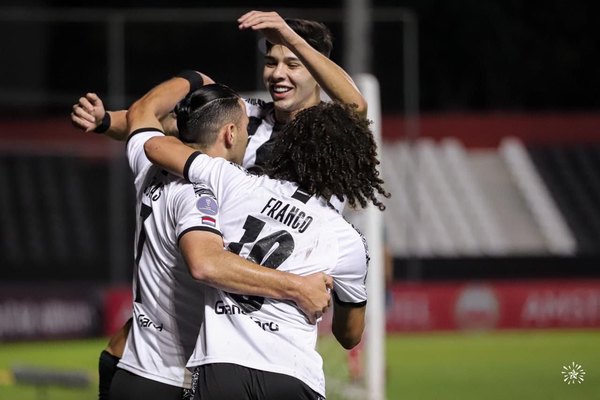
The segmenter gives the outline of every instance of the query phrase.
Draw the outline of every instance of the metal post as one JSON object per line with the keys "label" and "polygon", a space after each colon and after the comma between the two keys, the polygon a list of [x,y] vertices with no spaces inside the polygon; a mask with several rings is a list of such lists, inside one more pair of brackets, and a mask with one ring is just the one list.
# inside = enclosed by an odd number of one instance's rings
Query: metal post
{"label": "metal post", "polygon": [[[403,38],[404,54],[403,61],[404,107],[405,113],[404,117],[405,137],[415,164],[411,170],[412,172],[406,175],[406,187],[409,193],[413,194],[415,200],[414,205],[416,226],[406,226],[407,232],[406,238],[419,236],[417,231],[422,229],[422,209],[419,199],[419,192],[417,179],[419,178],[420,158],[414,147],[419,135],[419,95],[418,32],[418,22],[416,16],[412,13],[407,13],[403,26]],[[419,256],[409,256],[407,263],[407,279],[415,281],[421,280],[422,275],[421,264]]]}
{"label": "metal post", "polygon": [[345,0],[344,11],[344,66],[347,72],[351,75],[370,72],[371,48],[371,31],[372,25],[371,4],[371,0]]}
{"label": "metal post", "polygon": [[[385,292],[384,241],[384,223],[382,211],[370,204],[362,213],[366,219],[361,227],[364,231],[369,247],[370,262],[367,283],[368,298],[366,320],[368,328],[364,338],[366,351],[365,360],[365,372],[368,400],[385,400],[385,348],[386,332],[385,309]],[[354,77],[357,84],[369,104],[367,117],[373,121],[372,130],[377,146],[381,149],[381,116],[379,83],[375,77],[369,74],[359,74]]]}
{"label": "metal post", "polygon": [[403,76],[404,87],[405,119],[405,134],[409,140],[414,140],[418,137],[419,133],[418,114],[419,116],[419,83],[418,40],[418,22],[416,16],[411,13],[406,13],[406,18],[403,25],[403,42],[404,48],[403,67],[404,71]]}

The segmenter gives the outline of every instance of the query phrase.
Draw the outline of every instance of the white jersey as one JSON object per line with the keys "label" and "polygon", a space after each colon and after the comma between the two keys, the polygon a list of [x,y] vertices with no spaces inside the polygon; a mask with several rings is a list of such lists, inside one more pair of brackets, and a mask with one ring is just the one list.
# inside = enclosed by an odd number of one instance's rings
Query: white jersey
{"label": "white jersey", "polygon": [[178,240],[183,234],[191,230],[207,230],[220,234],[216,218],[216,204],[214,198],[206,188],[191,184],[151,164],[144,154],[143,144],[148,138],[163,134],[154,130],[140,130],[130,137],[127,146],[128,161],[135,177],[137,219],[133,289],[133,322],[119,367],[140,376],[171,385],[187,388],[191,386],[191,375],[185,365],[194,348],[203,318],[202,302],[204,286],[192,278],[180,254]]}
{"label": "white jersey", "polygon": [[[324,200],[304,193],[293,183],[252,175],[242,168],[219,158],[212,158],[196,152],[186,164],[185,176],[189,181],[204,183],[213,191],[219,204],[219,212],[216,216],[225,242],[229,250],[267,267],[302,275],[323,271],[333,277],[336,301],[364,305],[366,301],[366,280],[368,256],[364,239],[343,217]],[[317,326],[308,323],[305,316],[293,302],[279,301],[257,297],[233,295],[220,290],[207,288],[205,292],[205,321],[193,354],[188,363],[189,368],[214,363],[232,363],[255,369],[290,375],[300,380],[325,397],[325,384],[321,358],[316,350]]]}
{"label": "white jersey", "polygon": [[[258,99],[244,99],[249,120],[248,129],[249,142],[244,157],[242,166],[251,171],[257,171],[264,167],[271,158],[272,151],[274,140],[286,124],[276,122],[274,110],[274,103]],[[338,211],[342,212],[345,206],[345,202],[340,201],[334,197],[329,201]]]}
{"label": "white jersey", "polygon": [[273,102],[268,102],[258,99],[244,99],[249,120],[248,129],[249,142],[244,157],[242,165],[249,170],[264,167],[271,156],[273,141],[285,125],[276,122],[275,118]]}

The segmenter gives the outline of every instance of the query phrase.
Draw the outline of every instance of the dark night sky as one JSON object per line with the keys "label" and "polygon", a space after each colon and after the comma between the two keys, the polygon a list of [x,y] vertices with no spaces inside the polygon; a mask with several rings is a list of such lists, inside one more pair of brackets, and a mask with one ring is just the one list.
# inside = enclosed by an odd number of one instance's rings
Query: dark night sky
{"label": "dark night sky", "polygon": [[[521,111],[570,110],[597,110],[600,106],[600,97],[596,95],[600,84],[599,66],[595,56],[599,45],[600,32],[595,17],[600,9],[600,3],[581,0],[561,1],[473,0],[438,1],[434,0],[381,1],[373,1],[374,6],[401,6],[414,10],[419,18],[419,51],[421,107],[425,112],[510,110]],[[202,50],[192,51],[185,27],[169,28],[172,37],[165,39],[163,26],[150,26],[143,29],[128,28],[127,96],[136,96],[161,79],[189,63],[200,64],[213,75],[240,90],[250,90],[256,81],[256,73],[239,74],[239,66],[246,54],[235,54],[223,48],[228,42],[228,32],[215,32],[214,26],[200,31],[194,38]],[[82,24],[72,24],[68,27],[48,27],[44,34],[48,54],[44,60],[44,75],[37,80],[50,92],[64,91],[74,93],[96,85],[99,92],[107,89],[101,78],[106,75],[106,61],[101,57],[91,58],[88,49],[104,47],[104,37],[101,27]],[[384,111],[392,112],[401,111],[403,106],[400,96],[402,84],[398,76],[401,72],[398,43],[389,24],[375,24],[373,32],[373,57],[371,70],[380,78]],[[206,7],[215,3],[220,7],[248,7],[248,1],[141,1],[106,0],[102,2],[102,8],[162,7]],[[80,7],[80,1],[4,0],[4,6],[65,7]],[[257,1],[251,8],[266,10],[279,6],[292,7],[322,7],[323,1]],[[14,85],[29,74],[17,61],[6,67],[12,78],[0,78],[0,87]],[[330,27],[337,39],[333,57],[339,63],[343,58],[341,23]],[[343,1],[327,1],[327,7],[342,7]],[[11,49],[7,40],[0,46]],[[82,67],[86,73],[77,76]],[[140,60],[146,61],[140,65],[135,63]],[[167,58],[163,51],[171,52]]]}

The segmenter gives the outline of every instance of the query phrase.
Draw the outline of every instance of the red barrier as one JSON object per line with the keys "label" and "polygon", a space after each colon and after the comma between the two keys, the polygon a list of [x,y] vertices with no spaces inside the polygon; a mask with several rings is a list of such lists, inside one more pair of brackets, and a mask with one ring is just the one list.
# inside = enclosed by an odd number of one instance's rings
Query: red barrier
{"label": "red barrier", "polygon": [[[469,148],[495,148],[505,136],[514,136],[520,138],[525,144],[549,144],[594,143],[600,142],[600,111],[595,111],[583,112],[509,113],[498,112],[478,113],[460,113],[422,114],[419,119],[419,135],[437,140],[447,137],[455,137]],[[120,151],[121,146],[111,146],[111,142],[99,135],[85,134],[71,126],[69,118],[66,114],[60,117],[24,120],[20,119],[0,119],[0,151],[19,151],[27,153],[43,151],[48,152],[63,152],[67,149],[78,154],[107,157]],[[392,141],[405,138],[405,121],[401,114],[383,115],[382,122],[382,134],[385,140]]]}
{"label": "red barrier", "polygon": [[106,335],[111,335],[119,329],[132,315],[132,301],[133,299],[131,287],[122,287],[120,288],[115,288],[107,289],[104,294],[104,310],[103,333]]}
{"label": "red barrier", "polygon": [[[569,328],[600,328],[600,280],[570,280],[565,281],[468,282],[409,284],[395,283],[390,289],[386,315],[388,332],[405,332],[451,330],[526,329]],[[104,294],[104,332],[107,336],[120,328],[131,316],[132,293],[129,287],[108,289]],[[319,326],[320,333],[327,333],[331,331],[331,312],[327,312]]]}
{"label": "red barrier", "polygon": [[387,328],[389,332],[409,331],[492,329],[578,328],[600,328],[600,280],[587,280],[583,281],[525,281],[494,283],[397,284],[391,288],[391,299],[387,312]]}
{"label": "red barrier", "polygon": [[[455,137],[466,146],[470,148],[496,148],[505,136],[519,137],[525,144],[559,144],[582,143],[600,143],[600,112],[558,113],[497,113],[464,113],[422,114],[419,120],[419,135],[437,140],[447,137]],[[388,115],[382,119],[382,133],[385,140],[399,140],[405,137],[405,121],[400,115]]]}

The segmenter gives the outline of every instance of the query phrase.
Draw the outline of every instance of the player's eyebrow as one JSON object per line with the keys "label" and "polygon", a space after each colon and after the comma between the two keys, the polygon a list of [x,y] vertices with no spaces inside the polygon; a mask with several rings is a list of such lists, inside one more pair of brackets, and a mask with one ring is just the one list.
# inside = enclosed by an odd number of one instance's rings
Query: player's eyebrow
{"label": "player's eyebrow", "polygon": [[[291,56],[287,57],[286,57],[282,60],[285,62],[298,62],[301,60],[297,57]],[[264,58],[265,62],[276,62],[277,60],[275,57],[266,55]]]}

